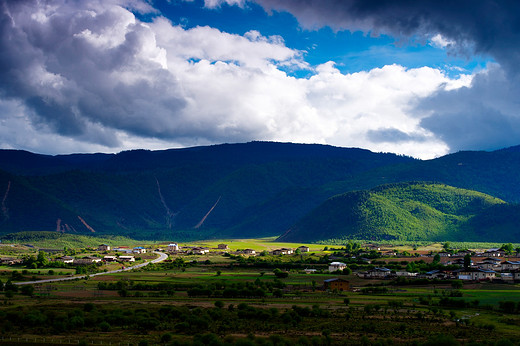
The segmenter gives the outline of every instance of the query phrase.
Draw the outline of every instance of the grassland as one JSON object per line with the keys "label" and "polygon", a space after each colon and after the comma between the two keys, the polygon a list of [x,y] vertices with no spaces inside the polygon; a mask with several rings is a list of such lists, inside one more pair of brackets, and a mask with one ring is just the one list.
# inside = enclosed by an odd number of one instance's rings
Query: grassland
{"label": "grassland", "polygon": [[[520,301],[520,286],[516,284],[481,283],[464,285],[462,289],[454,289],[449,282],[435,282],[430,284],[404,285],[387,280],[368,280],[359,278],[355,274],[341,275],[325,272],[327,262],[319,261],[336,250],[323,251],[323,245],[308,244],[313,252],[287,256],[229,256],[215,250],[204,256],[172,254],[168,261],[136,270],[91,277],[84,279],[35,285],[33,292],[0,293],[0,344],[42,343],[67,344],[116,343],[120,344],[241,345],[378,345],[465,344],[469,343],[491,345],[499,341],[517,343],[520,337],[520,317],[517,310],[504,312],[504,302],[513,302],[516,310]],[[205,246],[214,249],[218,243],[227,243],[233,251],[248,248],[260,251],[283,247],[296,247],[304,244],[276,243],[271,237],[253,240],[218,240],[180,244],[184,246]],[[6,266],[0,268],[0,280],[5,284],[8,279],[18,281],[59,277],[56,267],[49,276],[49,268],[34,269]],[[351,288],[347,291],[323,290],[324,281],[335,277],[348,280]],[[318,269],[317,274],[303,274],[305,266]],[[276,276],[276,267],[288,273],[286,278]],[[144,244],[149,247],[163,247],[167,244]],[[114,267],[98,267],[102,271]],[[262,257],[261,262],[251,260]]]}

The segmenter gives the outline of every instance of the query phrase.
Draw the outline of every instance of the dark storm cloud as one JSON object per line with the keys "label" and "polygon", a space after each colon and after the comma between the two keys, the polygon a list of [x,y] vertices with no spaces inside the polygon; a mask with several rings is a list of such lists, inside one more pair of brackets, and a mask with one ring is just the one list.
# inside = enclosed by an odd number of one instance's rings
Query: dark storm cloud
{"label": "dark storm cloud", "polygon": [[32,120],[34,124],[46,124],[58,134],[78,138],[111,147],[118,145],[116,137],[107,128],[121,130],[134,135],[159,138],[171,136],[177,130],[172,116],[186,105],[175,77],[160,65],[160,48],[154,45],[154,35],[148,27],[136,21],[132,14],[114,3],[73,2],[0,1],[0,97],[20,100],[33,111]]}
{"label": "dark storm cloud", "polygon": [[477,53],[489,54],[508,69],[517,70],[520,53],[520,2],[515,0],[498,1],[494,0],[420,0],[404,0],[400,1],[390,0],[371,1],[363,0],[255,0],[267,10],[285,10],[295,15],[303,26],[309,28],[328,26],[337,29],[360,30],[377,34],[384,33],[400,38],[415,37],[428,39],[437,34],[456,42],[457,48],[462,50],[473,49]]}
{"label": "dark storm cloud", "polygon": [[476,75],[472,82],[471,86],[449,91],[441,91],[423,100],[416,110],[433,113],[422,121],[421,126],[431,131],[452,148],[459,150],[480,149],[491,150],[520,144],[520,98],[520,87],[516,79],[507,77],[504,71],[498,66],[492,64],[487,72]]}
{"label": "dark storm cloud", "polygon": [[[432,132],[438,138],[446,142],[452,151],[466,149],[493,149],[520,143],[520,119],[518,99],[520,88],[520,1],[514,0],[497,1],[493,0],[405,0],[401,1],[389,0],[371,1],[361,0],[254,0],[268,10],[285,10],[295,15],[305,28],[328,26],[337,29],[360,30],[374,34],[388,34],[401,41],[411,40],[424,42],[438,34],[452,43],[447,48],[449,52],[462,55],[479,54],[493,58],[500,65],[490,67],[488,73],[477,75],[470,88],[440,92],[420,103],[415,111],[422,114],[432,114],[422,120],[421,125]],[[404,138],[399,133],[384,131],[370,134],[371,139],[400,141]]]}

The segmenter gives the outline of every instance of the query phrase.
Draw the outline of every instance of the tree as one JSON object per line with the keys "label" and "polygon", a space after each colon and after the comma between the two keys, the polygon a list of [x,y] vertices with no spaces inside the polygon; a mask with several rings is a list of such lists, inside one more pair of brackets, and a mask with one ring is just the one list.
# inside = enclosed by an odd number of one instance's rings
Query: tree
{"label": "tree", "polygon": [[433,261],[433,263],[436,264],[440,262],[440,256],[438,253],[434,256]]}
{"label": "tree", "polygon": [[32,296],[35,290],[33,285],[25,285],[21,287],[21,292],[23,295]]}
{"label": "tree", "polygon": [[449,250],[450,252],[451,247],[451,243],[447,241],[448,242],[443,243],[442,246],[443,249],[448,252]]}
{"label": "tree", "polygon": [[18,291],[18,287],[11,282],[11,280],[7,280],[7,281],[4,286],[4,290],[7,291],[16,292]]}
{"label": "tree", "polygon": [[4,285],[0,279],[0,291],[3,291]]}
{"label": "tree", "polygon": [[464,257],[464,268],[469,268],[471,264],[471,256],[470,254],[466,254]]}
{"label": "tree", "polygon": [[172,334],[168,333],[166,333],[161,336],[161,342],[164,343],[168,343],[173,339]]}
{"label": "tree", "polygon": [[505,251],[508,255],[512,254],[513,250],[514,249],[512,244],[510,243],[502,245],[501,249]]}
{"label": "tree", "polygon": [[48,263],[49,262],[46,256],[45,252],[41,251],[39,251],[36,261],[38,268],[40,268],[45,267]]}

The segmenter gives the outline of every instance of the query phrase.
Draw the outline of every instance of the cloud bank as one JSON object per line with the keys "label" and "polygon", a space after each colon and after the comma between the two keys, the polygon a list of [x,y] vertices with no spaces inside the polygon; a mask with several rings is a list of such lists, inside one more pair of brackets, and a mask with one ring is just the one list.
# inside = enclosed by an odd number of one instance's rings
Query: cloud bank
{"label": "cloud bank", "polygon": [[[264,36],[254,29],[243,35],[230,34],[211,27],[184,28],[157,14],[148,22],[139,21],[133,12],[152,13],[156,11],[145,2],[99,1],[4,1],[0,5],[0,122],[0,146],[52,153],[79,151],[114,151],[141,147],[150,149],[214,143],[270,140],[321,143],[343,146],[352,146],[429,158],[462,148],[473,148],[484,140],[490,148],[514,141],[504,141],[500,132],[504,125],[517,126],[515,108],[511,101],[518,89],[509,76],[513,70],[495,49],[475,40],[476,28],[455,35],[455,28],[464,25],[462,21],[450,29],[427,22],[427,16],[403,17],[396,26],[381,15],[387,9],[393,19],[404,16],[403,10],[385,2],[387,8],[369,8],[357,2],[329,1],[325,7],[322,1],[286,1],[283,6],[266,0],[257,0],[266,10],[290,10],[307,28],[325,25],[369,31],[389,31],[396,35],[439,35],[435,42],[457,49],[454,44],[493,54],[499,64],[475,77],[468,76],[452,79],[438,69],[427,67],[410,69],[395,64],[363,72],[342,75],[332,62],[313,67],[304,62],[304,52],[287,47],[281,36]],[[510,85],[512,90],[483,98],[477,95],[499,85]],[[310,78],[296,78],[283,71],[305,69],[313,72]],[[206,7],[218,8],[222,1],[206,1]],[[477,101],[470,115],[464,102]],[[247,2],[227,0],[226,4],[244,6]],[[484,138],[482,126],[492,127]],[[439,12],[431,18],[442,18]],[[491,114],[498,119],[490,122]],[[493,103],[496,96],[502,101]]]}

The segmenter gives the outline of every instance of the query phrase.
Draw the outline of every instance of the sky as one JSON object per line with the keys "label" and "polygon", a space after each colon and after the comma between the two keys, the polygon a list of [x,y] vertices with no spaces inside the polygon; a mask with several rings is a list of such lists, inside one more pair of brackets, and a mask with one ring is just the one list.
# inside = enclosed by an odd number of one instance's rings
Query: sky
{"label": "sky", "polygon": [[48,0],[0,0],[0,149],[21,149],[44,154],[61,154],[85,152],[116,152],[132,149],[161,149],[258,140],[326,144],[344,147],[356,147],[428,159],[463,150],[493,150],[520,144],[520,2],[503,0],[283,0]]}

